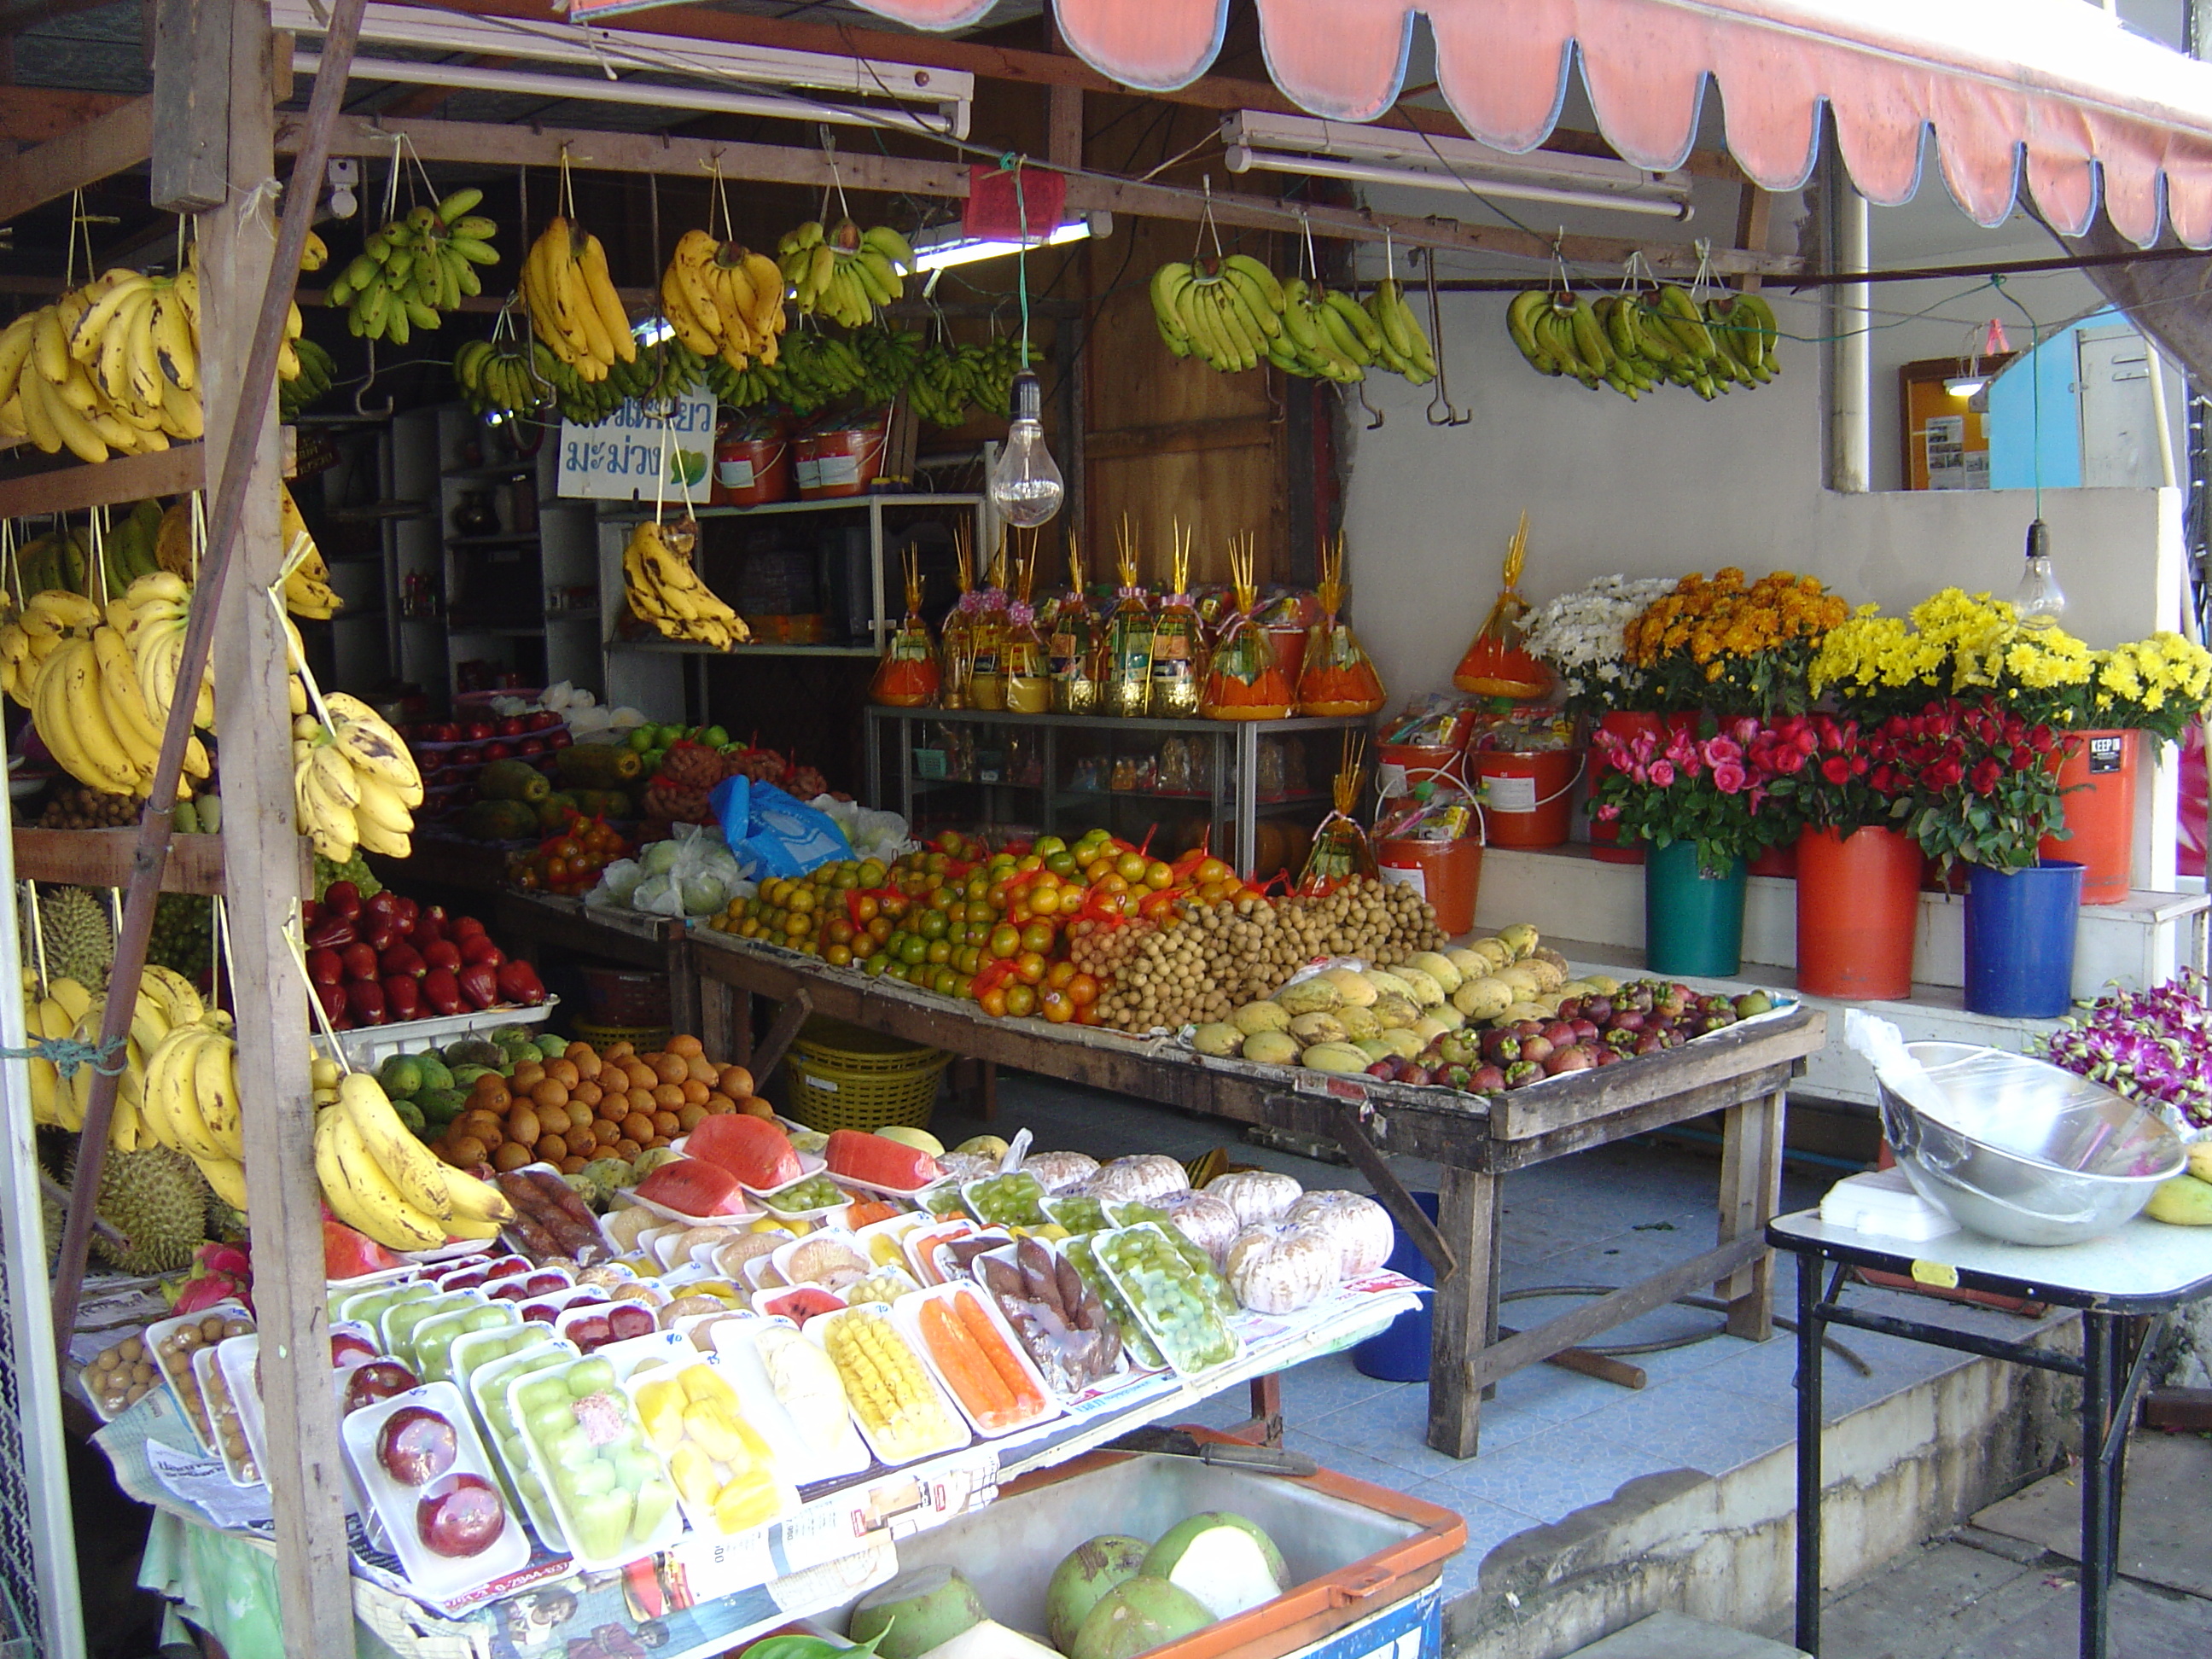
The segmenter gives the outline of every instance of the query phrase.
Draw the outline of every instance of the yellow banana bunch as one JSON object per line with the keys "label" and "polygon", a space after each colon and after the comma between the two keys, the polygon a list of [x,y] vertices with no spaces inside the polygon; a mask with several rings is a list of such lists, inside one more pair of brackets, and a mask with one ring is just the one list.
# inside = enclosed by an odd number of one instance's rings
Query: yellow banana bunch
{"label": "yellow banana bunch", "polygon": [[685,519],[663,526],[647,519],[638,523],[624,547],[623,563],[627,597],[632,611],[665,637],[711,645],[726,651],[751,637],[744,621],[700,579],[690,561],[697,534],[696,522]]}
{"label": "yellow banana bunch", "polygon": [[886,225],[862,228],[848,218],[827,229],[818,222],[808,222],[779,240],[777,263],[801,313],[819,313],[848,327],[860,327],[872,319],[878,308],[903,297],[903,276],[915,270],[913,252],[903,235]]}
{"label": "yellow banana bunch", "polygon": [[[175,1024],[147,1055],[140,1103],[143,1130],[149,1139],[190,1156],[220,1199],[242,1212],[247,1206],[243,1158],[242,1110],[236,1073],[236,1046],[228,1015],[203,1012],[198,1018]],[[182,1000],[171,1005],[173,1012],[185,1012]],[[134,1019],[134,1042],[139,1024]]]}
{"label": "yellow banana bunch", "polygon": [[735,373],[743,374],[754,361],[772,368],[779,356],[779,337],[786,327],[784,276],[775,263],[733,242],[720,243],[706,231],[693,229],[681,237],[660,283],[663,309],[680,343],[702,358],[720,357]]}
{"label": "yellow banana bunch", "polygon": [[[134,580],[122,599],[130,620],[118,629],[129,647],[145,711],[157,728],[165,726],[175,693],[190,611],[191,589],[182,577],[164,571]],[[194,708],[193,725],[210,732],[216,728],[212,661],[204,671]]]}
{"label": "yellow banana bunch", "polygon": [[118,267],[0,330],[0,431],[52,454],[64,448],[88,463],[105,460],[110,453],[149,453],[202,436],[204,420],[198,386],[198,275],[190,270],[172,279]]}
{"label": "yellow banana bunch", "polygon": [[300,827],[323,856],[340,864],[350,860],[356,847],[388,856],[406,857],[410,850],[411,811],[423,799],[420,775],[403,741],[373,708],[345,693],[331,693],[325,701],[332,723],[326,726],[304,712],[295,718],[295,800]]}
{"label": "yellow banana bunch", "polygon": [[[373,1075],[356,1071],[337,1081],[333,1098],[318,1109],[315,1123],[316,1165],[325,1201],[338,1219],[393,1249],[430,1249],[451,1236],[487,1237],[514,1213],[497,1188],[445,1164],[403,1123]],[[334,1092],[319,1087],[319,1097]]]}
{"label": "yellow banana bunch", "polygon": [[280,484],[280,539],[286,550],[286,562],[290,563],[293,552],[305,541],[304,556],[289,570],[284,580],[283,595],[287,609],[292,615],[319,620],[330,618],[344,603],[329,585],[329,568],[315,544],[288,487]]}
{"label": "yellow banana bunch", "polygon": [[615,361],[634,362],[638,349],[626,310],[612,284],[604,249],[596,237],[581,232],[563,217],[554,217],[525,257],[521,277],[522,295],[535,332],[560,361],[586,381],[604,380]]}

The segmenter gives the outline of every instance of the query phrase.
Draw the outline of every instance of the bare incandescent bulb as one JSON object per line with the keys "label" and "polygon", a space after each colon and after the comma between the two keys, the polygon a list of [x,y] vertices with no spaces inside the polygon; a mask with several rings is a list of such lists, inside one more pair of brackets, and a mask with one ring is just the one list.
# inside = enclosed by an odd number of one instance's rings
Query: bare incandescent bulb
{"label": "bare incandescent bulb", "polygon": [[2066,610],[2067,599],[2057,576],[2049,548],[2049,531],[2045,522],[2039,518],[2032,522],[2027,533],[2025,568],[2013,600],[2019,620],[2030,624],[2055,624]]}
{"label": "bare incandescent bulb", "polygon": [[989,492],[994,508],[1010,525],[1026,527],[1043,524],[1059,511],[1065,493],[1062,477],[1046,446],[1040,422],[1041,392],[1036,374],[1024,371],[1014,376],[1011,389],[1012,414],[1006,441],[990,483]]}

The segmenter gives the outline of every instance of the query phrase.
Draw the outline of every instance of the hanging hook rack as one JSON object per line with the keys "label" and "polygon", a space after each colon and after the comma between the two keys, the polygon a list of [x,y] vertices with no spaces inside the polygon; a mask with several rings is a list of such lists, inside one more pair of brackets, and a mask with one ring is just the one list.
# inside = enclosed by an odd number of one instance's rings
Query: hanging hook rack
{"label": "hanging hook rack", "polygon": [[1459,427],[1472,421],[1472,410],[1461,410],[1454,405],[1448,392],[1445,352],[1441,325],[1441,307],[1434,250],[1425,261],[1430,325],[1430,336],[1436,361],[1435,390],[1425,415],[1431,426]]}
{"label": "hanging hook rack", "polygon": [[380,409],[371,410],[366,401],[369,389],[378,378],[377,343],[374,339],[365,340],[368,372],[355,395],[354,404],[357,415],[368,419],[385,419],[393,415],[395,405],[392,398],[388,392]]}

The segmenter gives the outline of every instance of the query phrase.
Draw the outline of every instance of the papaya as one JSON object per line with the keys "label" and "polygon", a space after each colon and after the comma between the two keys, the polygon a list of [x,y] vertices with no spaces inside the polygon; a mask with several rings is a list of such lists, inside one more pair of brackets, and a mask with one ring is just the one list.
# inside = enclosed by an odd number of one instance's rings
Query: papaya
{"label": "papaya", "polygon": [[614,790],[639,778],[643,763],[639,754],[624,744],[575,744],[557,751],[556,769],[563,785]]}
{"label": "papaya", "polygon": [[[477,789],[486,801],[501,800],[536,805],[544,801],[552,791],[550,781],[526,761],[509,758],[494,761],[485,765],[478,776]],[[534,828],[537,821],[535,813],[531,814],[531,825]]]}
{"label": "papaya", "polygon": [[568,813],[582,810],[577,796],[567,791],[553,790],[537,804],[537,819],[539,833],[547,836],[557,835],[566,828]]}
{"label": "papaya", "polygon": [[469,804],[463,814],[463,831],[472,839],[489,842],[501,842],[536,838],[537,817],[531,805],[520,801],[491,799]]}

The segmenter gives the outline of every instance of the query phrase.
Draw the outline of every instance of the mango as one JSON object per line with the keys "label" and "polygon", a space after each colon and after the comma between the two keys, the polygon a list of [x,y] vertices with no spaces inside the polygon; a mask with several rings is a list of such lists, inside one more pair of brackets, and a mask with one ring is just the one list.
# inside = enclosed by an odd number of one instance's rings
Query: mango
{"label": "mango", "polygon": [[1452,1006],[1468,1019],[1478,1021],[1495,1018],[1516,1000],[1516,994],[1512,987],[1493,975],[1467,980],[1451,997]]}
{"label": "mango", "polygon": [[1484,957],[1490,963],[1492,971],[1510,965],[1517,959],[1512,946],[1494,936],[1472,941],[1469,948]]}
{"label": "mango", "polygon": [[1369,1063],[1394,1057],[1397,1051],[1385,1036],[1363,1040],[1351,1044],[1364,1054]]}
{"label": "mango", "polygon": [[1223,1022],[1200,1024],[1194,1031],[1192,1043],[1194,1049],[1201,1054],[1216,1057],[1230,1056],[1239,1052],[1246,1035],[1235,1025]]}
{"label": "mango", "polygon": [[1427,1007],[1440,1005],[1445,1000],[1446,993],[1441,983],[1424,971],[1407,964],[1402,964],[1393,972],[1407,986],[1412,1000],[1418,1007]]}
{"label": "mango", "polygon": [[2181,1174],[2157,1186],[2142,1213],[2153,1219],[2171,1224],[2194,1226],[2212,1226],[2212,1182],[2191,1174]]}
{"label": "mango", "polygon": [[1350,1037],[1346,1027],[1334,1013],[1317,1012],[1300,1015],[1291,1021],[1287,1033],[1304,1047],[1323,1043],[1345,1042]]}
{"label": "mango", "polygon": [[2212,1182],[2212,1138],[2189,1143],[2185,1148],[2188,1163],[2188,1173],[2202,1180]]}
{"label": "mango", "polygon": [[1566,982],[1568,975],[1561,967],[1547,960],[1533,957],[1518,966],[1534,974],[1538,980],[1540,990],[1547,992],[1557,989]]}
{"label": "mango", "polygon": [[1486,957],[1470,949],[1454,947],[1441,952],[1458,973],[1462,981],[1484,977],[1489,975],[1496,965]]}
{"label": "mango", "polygon": [[1430,1040],[1411,1027],[1398,1027],[1384,1030],[1378,1040],[1395,1056],[1407,1059],[1417,1059],[1425,1048]]}
{"label": "mango", "polygon": [[1513,952],[1516,959],[1526,959],[1541,943],[1537,929],[1532,925],[1523,921],[1499,930],[1496,938]]}
{"label": "mango", "polygon": [[1265,1030],[1254,1033],[1244,1039],[1241,1057],[1255,1063],[1282,1066],[1294,1065],[1299,1061],[1301,1054],[1299,1043],[1283,1030]]}
{"label": "mango", "polygon": [[1347,1042],[1319,1042],[1304,1049],[1299,1056],[1300,1063],[1311,1069],[1327,1073],[1347,1074],[1364,1073],[1373,1060],[1361,1049]]}
{"label": "mango", "polygon": [[1372,1012],[1383,1030],[1410,1026],[1419,1016],[1420,1010],[1413,1000],[1401,993],[1390,992],[1378,998]]}
{"label": "mango", "polygon": [[1325,975],[1318,975],[1288,985],[1276,994],[1273,1000],[1292,1018],[1303,1014],[1331,1012],[1341,1005],[1344,999],[1339,986]]}
{"label": "mango", "polygon": [[1338,988],[1345,1002],[1356,1006],[1364,1006],[1372,1003],[1376,994],[1375,988],[1356,970],[1340,967],[1325,970],[1320,976],[1329,981]]}
{"label": "mango", "polygon": [[1378,996],[1394,994],[1411,999],[1411,987],[1393,971],[1379,968],[1370,968],[1365,971],[1363,976],[1374,988]]}
{"label": "mango", "polygon": [[1228,1022],[1247,1036],[1265,1031],[1281,1031],[1287,1029],[1291,1016],[1276,1002],[1263,1000],[1244,1005],[1231,1012]]}
{"label": "mango", "polygon": [[1346,1036],[1354,1041],[1376,1035],[1381,1028],[1377,1016],[1372,1008],[1347,1003],[1333,1016],[1341,1024]]}
{"label": "mango", "polygon": [[1443,954],[1434,951],[1424,951],[1409,957],[1405,966],[1418,969],[1437,981],[1443,996],[1448,996],[1455,990],[1464,975],[1455,965]]}

